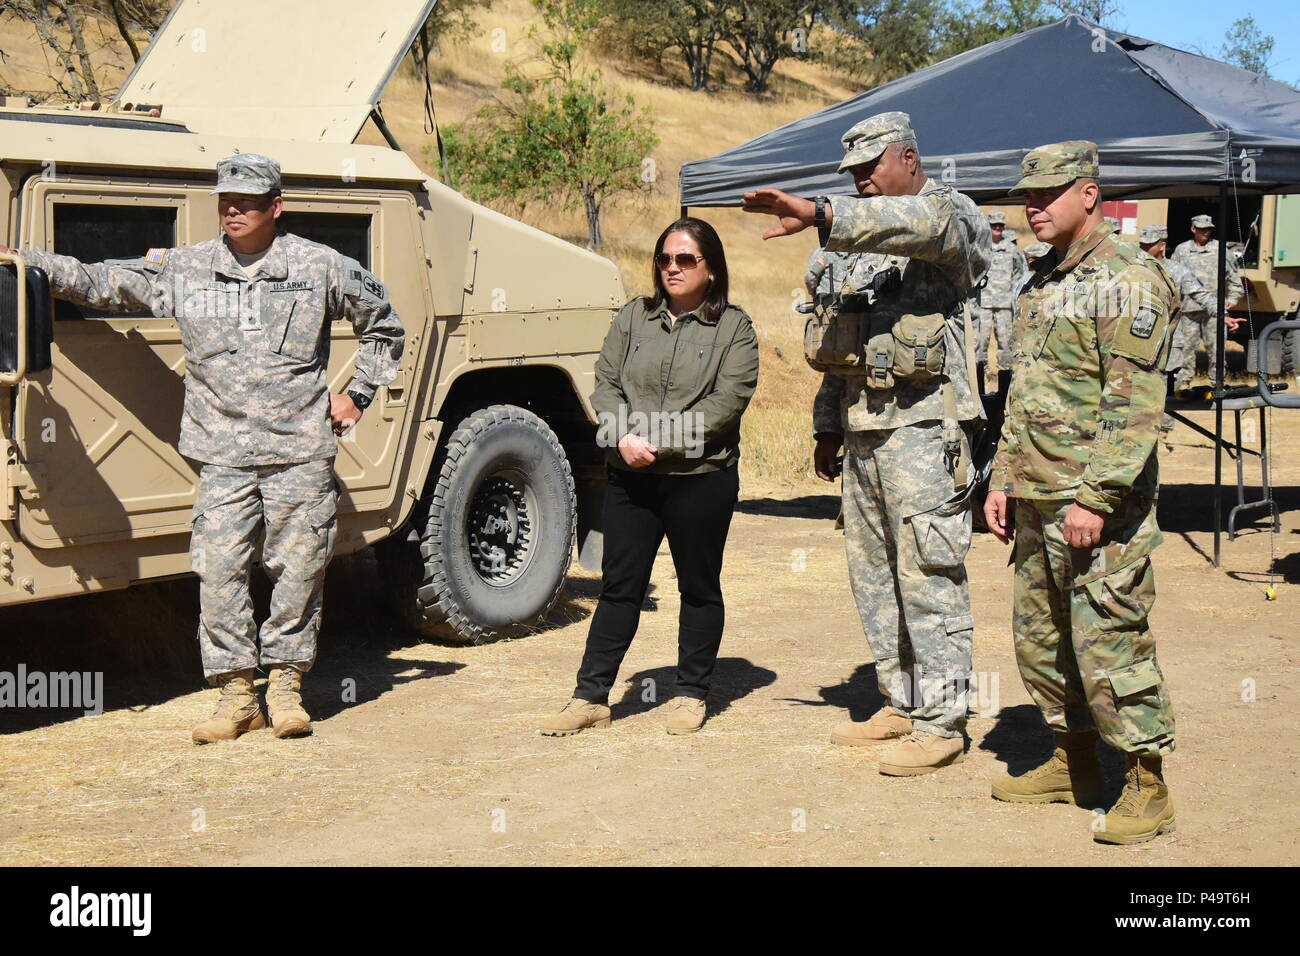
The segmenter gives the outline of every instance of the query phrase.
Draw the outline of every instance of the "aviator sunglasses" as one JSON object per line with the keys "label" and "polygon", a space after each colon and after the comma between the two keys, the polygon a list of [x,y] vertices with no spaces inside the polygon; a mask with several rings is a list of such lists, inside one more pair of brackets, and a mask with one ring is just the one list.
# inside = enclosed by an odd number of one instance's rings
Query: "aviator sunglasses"
{"label": "aviator sunglasses", "polygon": [[671,256],[666,253],[660,253],[655,256],[655,263],[661,269],[666,269],[674,260],[679,268],[684,269],[694,268],[699,262],[704,260],[704,256],[697,256],[686,253],[681,253]]}

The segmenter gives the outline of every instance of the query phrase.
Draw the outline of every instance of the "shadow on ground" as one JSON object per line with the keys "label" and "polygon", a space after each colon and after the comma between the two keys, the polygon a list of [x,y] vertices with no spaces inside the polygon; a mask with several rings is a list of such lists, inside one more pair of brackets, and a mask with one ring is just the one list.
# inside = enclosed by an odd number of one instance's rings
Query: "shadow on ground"
{"label": "shadow on ground", "polygon": [[[1046,761],[1054,749],[1054,736],[1044,723],[1037,707],[1030,703],[1001,709],[994,719],[995,724],[979,743],[979,749],[990,752],[1006,765],[1008,773],[1013,776],[1021,775]],[[1098,756],[1106,781],[1104,806],[1109,807],[1114,803],[1122,789],[1126,763],[1123,754],[1104,744],[1098,743]]]}
{"label": "shadow on ground", "polygon": [[[707,701],[707,713],[712,718],[724,712],[736,701],[763,687],[770,685],[777,679],[777,674],[768,668],[760,667],[743,658],[723,657],[718,659]],[[613,719],[621,719],[647,712],[670,701],[675,695],[676,668],[667,666],[641,670],[629,678],[631,686],[620,703],[610,705]]]}
{"label": "shadow on ground", "polygon": [[818,707],[830,707],[847,711],[848,719],[854,721],[864,721],[878,711],[886,702],[878,687],[875,662],[858,666],[848,678],[836,685],[826,686],[819,689],[820,700],[797,698],[780,698],[786,702]]}
{"label": "shadow on ground", "polygon": [[780,517],[822,518],[833,521],[839,513],[841,502],[840,495],[808,495],[787,499],[761,498],[745,499],[738,502],[736,509],[740,513]]}
{"label": "shadow on ground", "polygon": [[[21,664],[27,674],[85,673],[102,674],[102,709],[144,709],[205,688],[196,637],[199,610],[197,579],[187,578],[121,590],[0,609],[0,671],[15,677]],[[392,659],[392,651],[428,642],[392,611],[373,554],[369,549],[332,561],[326,577],[324,619],[316,666],[303,684],[304,701],[312,715],[325,719],[350,706],[375,700],[398,684],[450,675],[466,664]],[[0,733],[20,732],[84,717],[86,708],[35,708],[0,706]],[[540,630],[581,620],[591,612],[578,601],[598,594],[599,580],[571,577],[565,594]],[[255,568],[252,588],[256,621],[261,622],[267,615],[271,585]]]}

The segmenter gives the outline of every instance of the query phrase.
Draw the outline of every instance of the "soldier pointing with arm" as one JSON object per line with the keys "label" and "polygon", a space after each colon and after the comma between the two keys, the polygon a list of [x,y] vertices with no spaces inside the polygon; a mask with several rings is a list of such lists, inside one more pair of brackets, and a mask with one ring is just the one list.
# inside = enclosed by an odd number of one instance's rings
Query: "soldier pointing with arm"
{"label": "soldier pointing with arm", "polygon": [[[90,264],[36,249],[23,252],[29,264],[47,271],[54,295],[83,306],[112,311],[144,310],[178,320],[185,351],[185,395],[179,452],[200,464],[191,551],[200,586],[199,642],[205,675],[222,690],[214,717],[193,729],[196,744],[229,739],[266,725],[252,683],[259,662],[270,669],[266,703],[278,738],[311,733],[299,693],[301,677],[314,663],[320,626],[324,571],[334,547],[338,493],[333,470],[337,439],[359,420],[380,386],[395,380],[405,334],[382,283],[358,263],[332,249],[276,229],[283,207],[280,165],[266,156],[239,153],[218,163],[218,213],[225,236],[186,247],[152,250],[134,262]],[[328,391],[329,322],[347,317],[359,335],[354,374],[341,396]],[[260,654],[248,579],[256,541],[265,532],[262,563],[274,583],[269,616],[260,629]]]}
{"label": "soldier pointing with arm", "polygon": [[1093,839],[1108,843],[1138,843],[1173,828],[1174,811],[1162,773],[1162,756],[1174,750],[1174,718],[1147,618],[1156,595],[1150,553],[1162,539],[1156,522],[1157,434],[1166,392],[1165,365],[1177,298],[1162,266],[1102,220],[1097,146],[1084,140],[1039,146],[1024,158],[1023,177],[1012,192],[1025,194],[1027,218],[1037,237],[1055,250],[1038,265],[1019,302],[1012,383],[985,510],[988,526],[1003,543],[1011,540],[1013,501],[1015,549],[1013,635],[1020,674],[1057,741],[1050,760],[1020,777],[999,777],[991,787],[995,799],[1029,803],[1068,802],[1095,809],[1104,786],[1095,748],[1098,735],[1128,758],[1125,788]]}
{"label": "soldier pointing with arm", "polygon": [[973,628],[964,560],[971,541],[968,428],[983,415],[971,387],[966,365],[966,303],[988,267],[990,238],[987,223],[969,198],[925,176],[908,114],[890,111],[851,127],[843,138],[846,153],[839,169],[852,174],[859,196],[809,200],[766,189],[744,195],[744,210],[777,216],[780,223],[763,237],[788,236],[817,225],[827,251],[863,253],[854,266],[853,286],[870,286],[871,296],[831,318],[826,339],[805,347],[811,364],[826,371],[814,404],[815,468],[820,477],[833,481],[837,451],[845,446],[843,504],[851,585],[887,704],[867,722],[846,724],[831,734],[834,743],[867,744],[902,738],[881,755],[880,772],[891,775],[929,774],[963,756]]}

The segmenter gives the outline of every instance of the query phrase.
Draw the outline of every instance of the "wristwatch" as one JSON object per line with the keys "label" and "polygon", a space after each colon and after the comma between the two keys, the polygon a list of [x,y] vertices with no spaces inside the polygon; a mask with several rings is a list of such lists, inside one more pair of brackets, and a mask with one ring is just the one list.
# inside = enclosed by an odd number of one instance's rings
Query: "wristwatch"
{"label": "wristwatch", "polygon": [[350,397],[358,409],[363,411],[369,407],[372,403],[373,397],[354,391],[349,390],[346,394]]}
{"label": "wristwatch", "polygon": [[816,196],[814,199],[814,215],[813,226],[819,230],[826,228],[825,214],[826,206],[829,199],[825,196]]}

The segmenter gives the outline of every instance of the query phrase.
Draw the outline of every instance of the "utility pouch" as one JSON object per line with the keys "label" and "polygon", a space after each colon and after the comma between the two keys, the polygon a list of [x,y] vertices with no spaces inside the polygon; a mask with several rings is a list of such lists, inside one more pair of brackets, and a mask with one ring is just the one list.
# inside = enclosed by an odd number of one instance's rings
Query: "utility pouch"
{"label": "utility pouch", "polygon": [[813,313],[806,321],[804,333],[804,353],[806,361],[815,371],[845,374],[859,372],[862,367],[862,325],[866,317],[860,313],[852,313],[839,309],[832,308]]}
{"label": "utility pouch", "polygon": [[945,344],[945,317],[941,312],[927,315],[903,314],[892,326],[892,337],[895,341],[893,360],[893,371],[895,376],[908,380],[923,381],[935,378],[944,373],[946,351]]}

